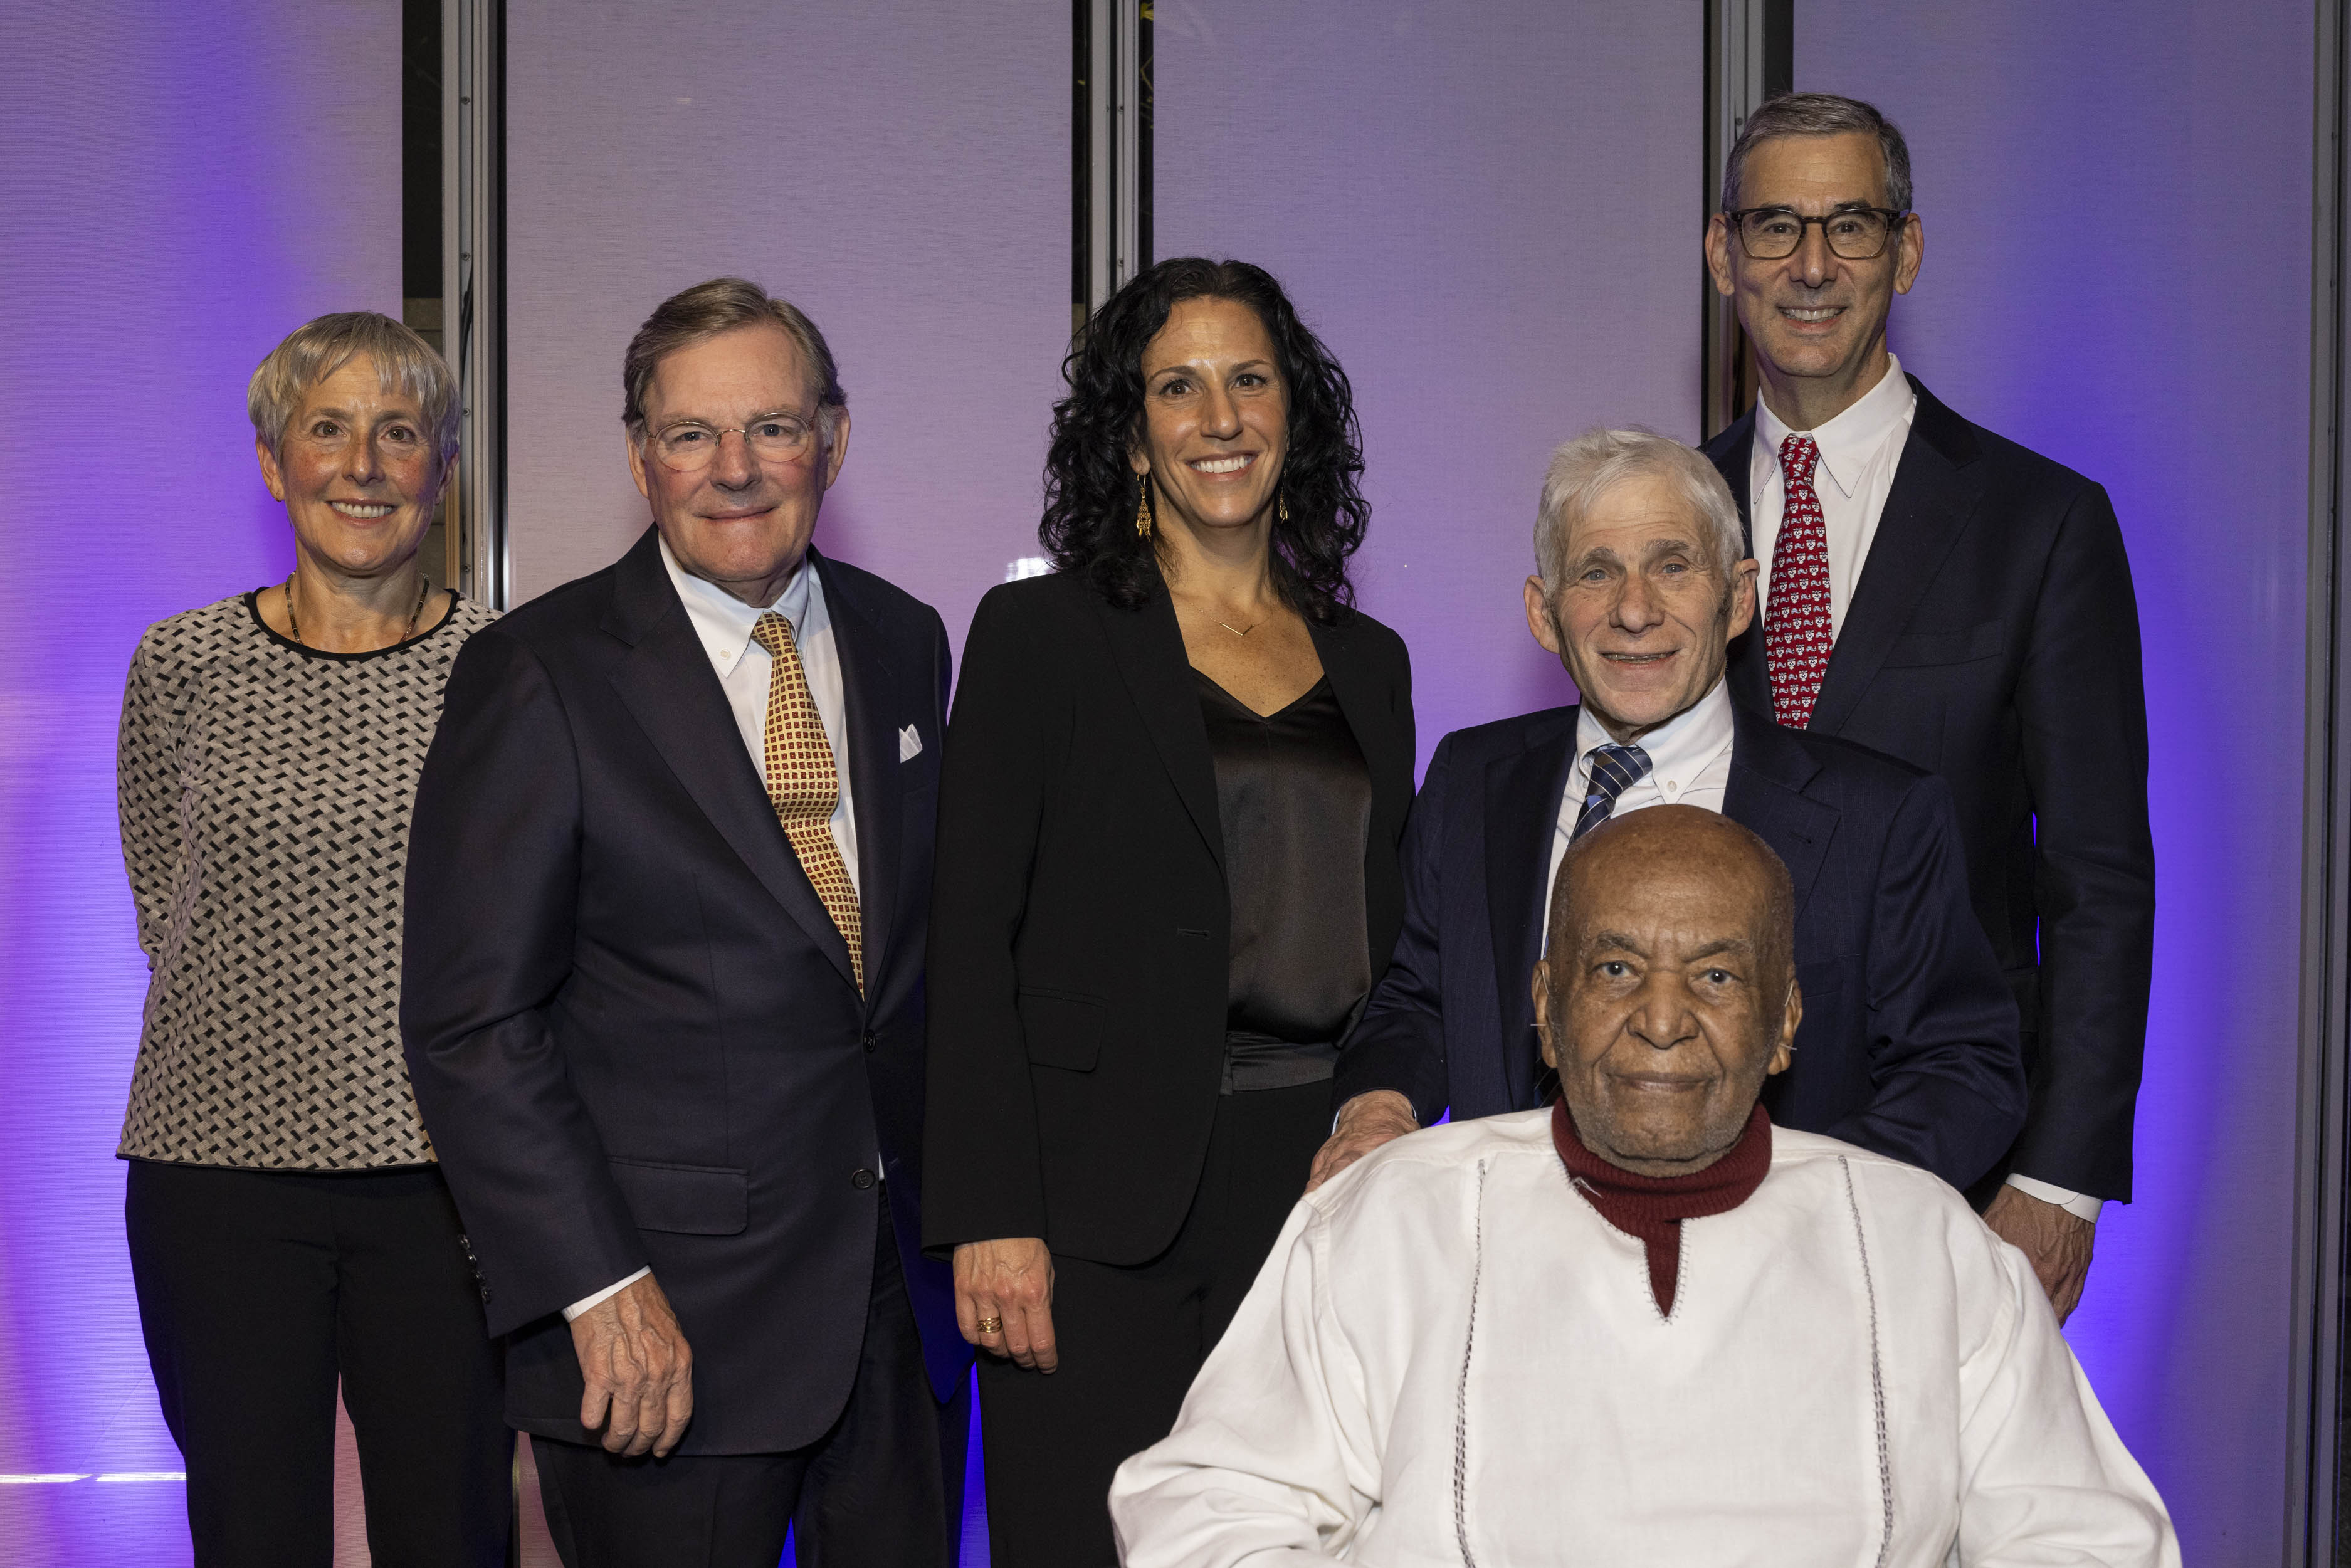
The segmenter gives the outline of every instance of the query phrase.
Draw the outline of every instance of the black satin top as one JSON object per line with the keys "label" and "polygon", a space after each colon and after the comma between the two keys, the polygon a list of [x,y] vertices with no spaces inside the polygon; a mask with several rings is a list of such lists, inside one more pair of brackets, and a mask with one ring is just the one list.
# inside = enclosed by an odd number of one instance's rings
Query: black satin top
{"label": "black satin top", "polygon": [[1364,871],[1373,797],[1369,769],[1327,677],[1270,717],[1259,716],[1195,669],[1215,772],[1232,916],[1224,1092],[1289,1087],[1327,1080],[1334,1073],[1338,1041],[1371,986]]}

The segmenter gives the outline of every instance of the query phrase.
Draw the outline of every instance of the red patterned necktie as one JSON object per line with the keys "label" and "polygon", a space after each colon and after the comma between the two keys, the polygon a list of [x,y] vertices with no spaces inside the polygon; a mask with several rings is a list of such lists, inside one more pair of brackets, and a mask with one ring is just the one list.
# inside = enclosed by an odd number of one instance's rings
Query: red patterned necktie
{"label": "red patterned necktie", "polygon": [[756,623],[752,638],[771,655],[771,679],[764,737],[766,786],[771,803],[810,883],[844,940],[858,986],[862,992],[862,915],[856,891],[829,825],[840,803],[840,785],[833,755],[808,685],[791,627],[783,616],[768,611]]}
{"label": "red patterned necktie", "polygon": [[1833,643],[1827,549],[1823,516],[1813,479],[1820,451],[1812,437],[1790,434],[1782,443],[1779,456],[1784,478],[1784,511],[1774,546],[1763,633],[1775,719],[1785,727],[1804,728],[1808,724],[1831,657]]}

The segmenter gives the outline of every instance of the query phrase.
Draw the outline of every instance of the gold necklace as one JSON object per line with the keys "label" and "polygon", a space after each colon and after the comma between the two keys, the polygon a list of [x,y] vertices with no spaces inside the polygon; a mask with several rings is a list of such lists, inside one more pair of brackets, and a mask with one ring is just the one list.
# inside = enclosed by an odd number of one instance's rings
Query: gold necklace
{"label": "gold necklace", "polygon": [[[305,647],[295,606],[294,583],[299,568],[290,572],[284,588],[285,604],[291,640]],[[394,647],[413,639],[430,591],[429,581],[420,572],[420,591],[405,632]]]}
{"label": "gold necklace", "polygon": [[1217,623],[1224,629],[1238,637],[1245,638],[1254,630],[1257,623],[1253,622],[1249,628],[1235,628],[1227,623],[1220,621]]}

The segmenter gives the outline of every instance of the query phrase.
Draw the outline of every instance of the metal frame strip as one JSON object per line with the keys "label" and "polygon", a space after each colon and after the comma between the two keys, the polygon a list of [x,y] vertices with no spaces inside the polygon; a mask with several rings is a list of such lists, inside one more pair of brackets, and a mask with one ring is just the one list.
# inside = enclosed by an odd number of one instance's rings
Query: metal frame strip
{"label": "metal frame strip", "polygon": [[463,398],[462,460],[448,527],[457,535],[462,591],[496,610],[511,607],[511,567],[506,517],[505,119],[504,115],[505,0],[444,0],[444,344],[457,375]]}
{"label": "metal frame strip", "polygon": [[1089,159],[1088,311],[1098,310],[1114,291],[1150,264],[1144,251],[1148,149],[1144,73],[1149,20],[1149,0],[1083,0],[1090,7],[1090,110],[1087,124]]}
{"label": "metal frame strip", "polygon": [[2351,328],[2344,290],[2347,36],[2346,0],[2316,0],[2313,190],[2312,325],[2304,861],[2293,1336],[2291,1448],[2286,1502],[2287,1562],[2315,1568],[2336,1562],[2341,1521],[2346,1198],[2351,1192],[2351,1165],[2346,1165],[2346,1071],[2351,1069],[2351,700],[2343,663],[2351,641],[2351,601],[2344,578],[2345,497],[2351,477],[2343,422]]}

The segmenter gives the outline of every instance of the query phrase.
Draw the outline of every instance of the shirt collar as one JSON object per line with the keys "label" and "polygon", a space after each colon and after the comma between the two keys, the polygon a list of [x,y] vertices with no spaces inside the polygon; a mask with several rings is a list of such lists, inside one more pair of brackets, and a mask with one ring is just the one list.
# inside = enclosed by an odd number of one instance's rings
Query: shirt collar
{"label": "shirt collar", "polygon": [[1896,355],[1888,354],[1888,368],[1879,382],[1846,409],[1811,432],[1793,432],[1759,398],[1757,403],[1757,439],[1772,457],[1775,472],[1781,443],[1791,434],[1809,434],[1820,449],[1816,473],[1826,474],[1843,495],[1851,497],[1858,487],[1868,466],[1911,413],[1917,398]]}
{"label": "shirt collar", "polygon": [[716,585],[683,570],[664,538],[657,538],[661,559],[684,606],[690,621],[722,681],[730,676],[751,643],[752,632],[762,614],[770,610],[783,617],[791,627],[796,643],[806,644],[811,603],[816,593],[814,570],[807,555],[773,604],[763,608],[746,604]]}
{"label": "shirt collar", "polygon": [[[1733,709],[1725,679],[1719,679],[1698,703],[1665,724],[1637,737],[1634,743],[1649,756],[1653,764],[1646,779],[1653,781],[1675,780],[1677,796],[1732,743],[1734,733]],[[1580,768],[1594,747],[1614,743],[1587,704],[1579,710],[1576,743]]]}

